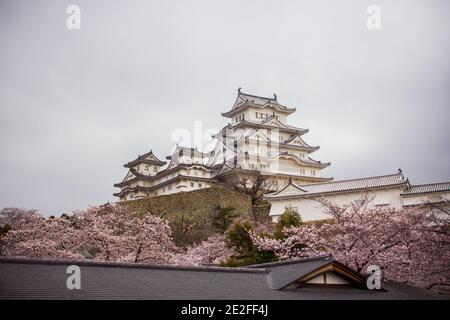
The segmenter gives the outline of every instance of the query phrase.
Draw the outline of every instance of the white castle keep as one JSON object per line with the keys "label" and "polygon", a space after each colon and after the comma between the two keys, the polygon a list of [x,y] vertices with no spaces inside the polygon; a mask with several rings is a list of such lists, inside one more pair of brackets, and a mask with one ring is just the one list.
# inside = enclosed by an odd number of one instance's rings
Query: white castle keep
{"label": "white castle keep", "polygon": [[275,94],[272,98],[262,97],[243,93],[239,88],[235,102],[230,111],[221,114],[232,121],[213,136],[216,141],[214,150],[205,153],[193,148],[177,146],[172,154],[167,157],[168,163],[157,158],[152,151],[139,156],[134,160],[124,165],[129,170],[124,179],[114,186],[121,188],[120,192],[113,194],[123,201],[156,196],[211,187],[215,183],[232,182],[242,177],[258,174],[264,176],[274,191],[282,189],[291,181],[300,184],[307,184],[330,181],[332,178],[321,177],[320,172],[331,164],[312,159],[310,155],[319,149],[319,146],[312,146],[306,143],[303,138],[309,130],[290,125],[287,120],[288,116],[295,112],[296,108],[289,108],[279,103]]}

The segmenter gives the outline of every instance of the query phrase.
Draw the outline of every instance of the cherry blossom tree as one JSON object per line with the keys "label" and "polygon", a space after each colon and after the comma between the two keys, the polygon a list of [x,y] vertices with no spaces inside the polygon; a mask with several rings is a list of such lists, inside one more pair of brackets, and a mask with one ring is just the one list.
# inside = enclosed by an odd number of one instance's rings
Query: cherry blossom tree
{"label": "cherry blossom tree", "polygon": [[367,195],[345,206],[338,206],[326,200],[319,200],[333,221],[319,225],[310,224],[297,227],[285,228],[283,238],[279,240],[269,237],[259,236],[253,232],[252,241],[262,250],[272,250],[280,260],[330,253],[338,260],[360,272],[365,271],[368,265],[377,265],[381,267],[384,277],[388,279],[444,291],[450,291],[450,243],[449,220],[442,217],[438,217],[426,207],[417,207],[401,210],[396,210],[392,208],[381,208],[369,209],[368,205],[371,200]]}
{"label": "cherry blossom tree", "polygon": [[20,256],[46,258],[62,258],[79,259],[83,256],[68,249],[77,242],[77,237],[75,234],[70,221],[64,218],[51,218],[45,219],[34,210],[28,210],[13,208],[8,208],[1,211],[1,217],[0,222],[2,226],[9,225],[10,229],[2,238],[0,251],[2,255],[13,256]]}
{"label": "cherry blossom tree", "polygon": [[227,258],[233,254],[233,250],[229,249],[225,244],[225,235],[213,235],[206,240],[195,246],[189,247],[185,252],[174,255],[171,262],[177,265],[218,265],[222,262]]}
{"label": "cherry blossom tree", "polygon": [[44,218],[35,211],[12,208],[2,210],[0,216],[0,226],[11,226],[0,240],[0,254],[7,256],[14,256],[56,259],[87,259],[99,261],[115,261],[160,264],[171,264],[194,265],[215,264],[226,258],[231,252],[225,245],[222,235],[213,236],[198,245],[185,248],[177,247],[171,237],[171,230],[165,220],[153,214],[138,215],[125,206],[108,204],[103,206],[91,207],[85,211],[59,217]]}
{"label": "cherry blossom tree", "polygon": [[14,219],[11,229],[6,234],[2,242],[3,246],[2,254],[10,256],[20,256],[46,258],[64,258],[81,259],[86,258],[101,261],[123,261],[161,263],[169,263],[171,255],[178,252],[170,237],[170,227],[160,218],[150,214],[141,217],[130,211],[125,206],[108,204],[103,206],[89,208],[84,212],[76,213],[69,216],[45,218],[35,212],[22,212],[15,210]]}

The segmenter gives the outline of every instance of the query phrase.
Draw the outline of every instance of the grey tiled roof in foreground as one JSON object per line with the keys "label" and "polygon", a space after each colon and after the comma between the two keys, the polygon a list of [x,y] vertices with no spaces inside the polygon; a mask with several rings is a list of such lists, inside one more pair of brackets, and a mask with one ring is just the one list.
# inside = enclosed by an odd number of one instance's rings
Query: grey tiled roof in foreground
{"label": "grey tiled roof in foreground", "polygon": [[[383,284],[384,291],[374,291],[351,286],[342,287],[336,286],[301,287],[296,289],[285,288],[289,284],[316,269],[338,262],[328,255],[300,260],[259,265],[241,268],[201,267],[188,267],[122,263],[52,260],[44,260],[0,257],[0,299],[290,299],[438,299],[444,297],[416,287],[388,282]],[[69,290],[66,286],[67,276],[66,272],[68,265],[78,265],[81,270],[81,290]]]}

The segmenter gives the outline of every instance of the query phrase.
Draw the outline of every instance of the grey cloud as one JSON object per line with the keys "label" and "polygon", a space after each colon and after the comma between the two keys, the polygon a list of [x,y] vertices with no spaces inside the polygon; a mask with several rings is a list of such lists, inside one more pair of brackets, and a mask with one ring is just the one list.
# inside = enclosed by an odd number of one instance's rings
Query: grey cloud
{"label": "grey cloud", "polygon": [[68,31],[65,26],[66,7],[74,1],[43,1],[3,0],[0,4],[0,151],[0,206],[20,206],[39,209],[46,214],[57,214],[112,200],[113,184],[125,175],[124,163],[151,148],[162,158],[172,149],[171,133],[178,128],[191,129],[195,120],[202,120],[204,128],[219,128],[227,123],[219,114],[232,106],[238,85],[246,92],[267,95],[276,92],[281,102],[298,108],[290,123],[311,129],[305,140],[322,147],[315,157],[333,164],[324,174],[340,179],[391,172],[401,167],[414,183],[450,179],[449,112],[449,21],[447,15],[450,5],[447,1],[376,1],[382,10],[382,30],[370,32],[366,27],[366,8],[372,1],[131,1],[76,1],[82,11],[82,31]]}

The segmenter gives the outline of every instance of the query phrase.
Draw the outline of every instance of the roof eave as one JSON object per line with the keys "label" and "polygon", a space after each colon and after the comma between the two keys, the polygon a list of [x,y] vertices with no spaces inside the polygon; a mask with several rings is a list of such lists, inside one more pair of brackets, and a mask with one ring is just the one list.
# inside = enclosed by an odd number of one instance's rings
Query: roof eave
{"label": "roof eave", "polygon": [[244,104],[234,109],[232,109],[226,112],[222,112],[221,114],[224,118],[225,117],[231,118],[232,117],[236,114],[241,112],[246,109],[250,107],[264,108],[266,107],[276,109],[276,111],[281,113],[290,114],[294,113],[296,110],[296,108],[291,108],[283,107],[278,105],[270,104],[261,105],[255,104],[249,102],[245,102]]}
{"label": "roof eave", "polygon": [[275,200],[282,200],[286,198],[296,198],[303,197],[301,198],[314,197],[319,197],[323,195],[336,194],[348,193],[355,192],[360,192],[366,190],[376,190],[390,188],[399,187],[405,184],[405,182],[401,183],[383,186],[369,187],[353,189],[335,191],[331,191],[316,193],[309,193],[293,195],[283,196],[267,196],[267,198]]}

